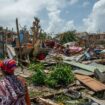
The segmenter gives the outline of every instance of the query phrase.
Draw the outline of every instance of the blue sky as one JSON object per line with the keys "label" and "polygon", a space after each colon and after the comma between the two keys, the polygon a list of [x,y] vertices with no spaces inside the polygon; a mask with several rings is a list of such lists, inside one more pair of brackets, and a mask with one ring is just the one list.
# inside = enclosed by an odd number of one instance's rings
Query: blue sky
{"label": "blue sky", "polygon": [[0,13],[0,26],[9,27],[11,30],[12,26],[15,30],[15,18],[17,17],[19,18],[19,22],[21,25],[22,26],[26,25],[28,28],[32,26],[32,23],[34,16],[39,17],[41,21],[41,25],[44,30],[49,33],[57,33],[75,29],[78,31],[96,32],[100,30],[101,32],[105,32],[105,28],[104,30],[105,24],[104,18],[105,16],[105,0],[0,0],[0,8],[1,6]]}
{"label": "blue sky", "polygon": [[[68,0],[66,6],[62,7],[64,8],[58,8],[61,10],[60,17],[62,19],[66,22],[70,20],[73,20],[76,27],[78,27],[82,25],[83,25],[83,19],[88,17],[91,12],[93,7],[96,2],[96,0],[79,0],[75,3],[72,5],[69,4],[69,0]],[[43,28],[47,28],[47,26],[49,19],[48,14],[46,8],[43,9],[43,11],[42,9],[38,15],[38,17],[42,20],[44,20],[46,24],[42,24]]]}
{"label": "blue sky", "polygon": [[61,17],[64,18],[66,19],[64,20],[71,20],[69,19],[76,21],[74,22],[78,25],[81,25],[82,23],[82,19],[87,17],[91,12],[94,4],[96,1],[97,0],[80,0],[79,2],[75,4],[70,6],[71,5],[66,5],[68,6],[63,9],[62,10]]}

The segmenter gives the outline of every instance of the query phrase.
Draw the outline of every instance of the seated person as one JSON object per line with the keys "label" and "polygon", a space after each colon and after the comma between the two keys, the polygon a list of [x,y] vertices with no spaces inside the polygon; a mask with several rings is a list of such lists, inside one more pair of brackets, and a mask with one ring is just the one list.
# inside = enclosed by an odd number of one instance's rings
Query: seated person
{"label": "seated person", "polygon": [[0,105],[31,105],[28,93],[25,82],[22,77],[21,79],[20,77],[18,78],[15,74],[14,76],[14,72],[16,68],[16,61],[12,59],[8,59],[6,60],[5,60],[1,62],[0,61],[0,66],[1,70],[0,70],[2,74],[2,76],[0,82]]}

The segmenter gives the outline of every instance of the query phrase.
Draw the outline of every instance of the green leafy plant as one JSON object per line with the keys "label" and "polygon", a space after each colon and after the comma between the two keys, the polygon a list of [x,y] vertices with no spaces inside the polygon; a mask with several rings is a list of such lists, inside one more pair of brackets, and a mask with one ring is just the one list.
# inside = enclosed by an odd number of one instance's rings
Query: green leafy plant
{"label": "green leafy plant", "polygon": [[44,66],[43,63],[35,63],[37,64],[33,63],[31,65],[30,63],[29,70],[33,71],[33,74],[30,80],[33,84],[38,85],[44,85],[44,83],[46,76],[43,70],[44,70]]}
{"label": "green leafy plant", "polygon": [[29,65],[29,70],[36,71],[39,69],[41,70],[44,69],[44,65],[41,63],[35,63],[37,64],[33,63]]}
{"label": "green leafy plant", "polygon": [[52,88],[55,88],[57,85],[57,81],[50,76],[46,78],[45,83],[46,85]]}
{"label": "green leafy plant", "polygon": [[53,88],[59,86],[59,85],[62,86],[66,86],[73,82],[74,80],[74,73],[73,75],[71,66],[60,63],[59,65],[57,62],[57,65],[53,67],[52,66],[52,70],[51,74],[48,75],[44,73],[46,72],[42,71],[44,70],[44,65],[42,64],[32,64],[30,67],[31,70],[35,71],[33,74],[32,79],[31,77],[32,82],[36,85],[46,85]]}
{"label": "green leafy plant", "polygon": [[57,65],[55,68],[54,66],[54,71],[51,75],[52,78],[56,80],[57,80],[57,84],[63,85],[67,85],[73,82],[74,80],[74,73],[73,75],[71,66],[66,65],[62,64]]}
{"label": "green leafy plant", "polygon": [[32,76],[32,80],[35,85],[44,85],[45,83],[46,76],[43,70],[39,69],[38,69],[34,75]]}
{"label": "green leafy plant", "polygon": [[57,87],[59,85],[66,86],[74,81],[74,73],[73,75],[71,66],[66,65],[62,64],[57,64],[53,69],[53,71],[50,75],[46,80],[46,84],[50,87]]}

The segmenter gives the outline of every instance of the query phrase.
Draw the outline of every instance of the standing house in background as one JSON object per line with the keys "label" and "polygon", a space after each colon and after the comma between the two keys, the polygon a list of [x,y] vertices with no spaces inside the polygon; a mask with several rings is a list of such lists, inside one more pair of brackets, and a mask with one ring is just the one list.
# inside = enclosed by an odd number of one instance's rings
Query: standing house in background
{"label": "standing house in background", "polygon": [[101,42],[105,42],[105,33],[92,33],[88,35],[88,39],[90,43],[99,44],[101,44]]}
{"label": "standing house in background", "polygon": [[91,33],[83,32],[79,32],[81,33],[76,33],[76,37],[77,36],[79,40],[78,41],[80,46],[84,46],[85,44],[85,47],[89,47],[90,45],[94,45],[98,44],[105,45],[105,33]]}
{"label": "standing house in background", "polygon": [[0,58],[2,58],[4,50],[3,51],[4,47],[3,40],[3,36],[2,27],[0,27]]}
{"label": "standing house in background", "polygon": [[4,27],[0,27],[0,57],[1,59],[4,55],[5,57],[6,52],[5,54],[6,46],[6,44],[12,44],[13,41],[16,37],[16,33],[12,31],[5,29],[2,28]]}

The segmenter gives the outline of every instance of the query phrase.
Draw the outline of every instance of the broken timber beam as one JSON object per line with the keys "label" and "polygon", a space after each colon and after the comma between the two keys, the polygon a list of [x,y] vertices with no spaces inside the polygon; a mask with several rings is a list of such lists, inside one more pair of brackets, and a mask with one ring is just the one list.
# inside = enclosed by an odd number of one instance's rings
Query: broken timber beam
{"label": "broken timber beam", "polygon": [[97,99],[93,97],[86,93],[82,93],[82,97],[87,98],[92,100],[100,105],[105,105],[105,100],[103,100]]}
{"label": "broken timber beam", "polygon": [[[54,97],[56,95],[64,94],[71,91],[76,90],[84,89],[85,87],[77,85],[78,86],[72,86],[67,89],[62,89],[57,92],[56,92],[49,94],[44,95],[41,97],[39,98],[43,98],[46,99]],[[36,97],[32,98],[31,99],[32,103],[33,102],[38,98]]]}
{"label": "broken timber beam", "polygon": [[39,98],[37,98],[36,101],[37,102],[43,105],[61,105],[54,102],[49,99]]}
{"label": "broken timber beam", "polygon": [[76,74],[75,76],[77,80],[78,80],[86,86],[95,92],[104,91],[105,91],[105,85],[102,83],[88,76],[82,75],[80,75]]}

